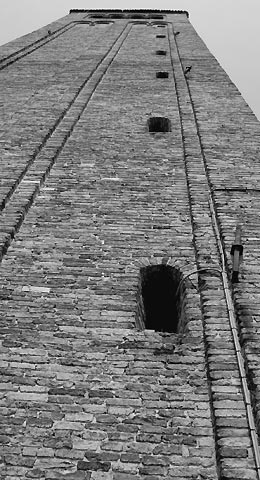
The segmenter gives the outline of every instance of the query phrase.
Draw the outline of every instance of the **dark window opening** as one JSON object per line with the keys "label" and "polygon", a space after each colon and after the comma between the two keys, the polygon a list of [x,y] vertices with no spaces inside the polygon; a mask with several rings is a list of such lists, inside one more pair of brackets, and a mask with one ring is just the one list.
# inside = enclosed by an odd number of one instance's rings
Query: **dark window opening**
{"label": "dark window opening", "polygon": [[90,21],[80,20],[78,20],[72,23],[75,23],[77,25],[85,24],[86,25],[92,25],[92,22]]}
{"label": "dark window opening", "polygon": [[151,15],[150,18],[153,19],[164,19],[164,16],[162,15]]}
{"label": "dark window opening", "polygon": [[164,117],[152,117],[148,119],[148,124],[149,132],[167,132],[171,131],[171,126],[170,121],[168,118]]}
{"label": "dark window opening", "polygon": [[157,37],[155,38],[166,38],[166,35],[161,34],[159,34],[155,36]]}
{"label": "dark window opening", "polygon": [[169,74],[168,72],[163,71],[161,72],[156,72],[156,77],[159,78],[168,78]]}
{"label": "dark window opening", "polygon": [[156,55],[164,55],[165,56],[167,52],[164,50],[157,50],[156,53]]}
{"label": "dark window opening", "polygon": [[180,272],[175,268],[165,265],[153,265],[155,266],[144,267],[140,269],[139,312],[139,327],[162,332],[177,332],[183,311],[181,297],[180,281],[181,279]]}
{"label": "dark window opening", "polygon": [[110,18],[117,19],[123,18],[126,17],[122,14],[112,14],[107,16]]}
{"label": "dark window opening", "polygon": [[136,19],[145,19],[146,17],[147,16],[143,15],[134,14],[130,16],[127,18]]}

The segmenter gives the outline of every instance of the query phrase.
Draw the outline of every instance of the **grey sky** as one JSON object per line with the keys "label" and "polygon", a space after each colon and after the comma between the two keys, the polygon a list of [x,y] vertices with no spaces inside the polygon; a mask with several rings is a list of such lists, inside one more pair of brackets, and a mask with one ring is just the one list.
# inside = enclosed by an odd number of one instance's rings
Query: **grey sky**
{"label": "grey sky", "polygon": [[260,120],[260,97],[259,93],[260,77],[259,55],[260,51],[260,30],[259,26],[260,10],[260,0],[162,0],[158,1],[152,0],[98,0],[92,1],[88,0],[0,0],[0,45],[45,25],[67,14],[71,8],[87,8],[91,9],[98,8],[138,8],[181,9],[188,10],[190,14],[190,20],[193,25],[210,50],[215,56],[239,89],[245,99]]}

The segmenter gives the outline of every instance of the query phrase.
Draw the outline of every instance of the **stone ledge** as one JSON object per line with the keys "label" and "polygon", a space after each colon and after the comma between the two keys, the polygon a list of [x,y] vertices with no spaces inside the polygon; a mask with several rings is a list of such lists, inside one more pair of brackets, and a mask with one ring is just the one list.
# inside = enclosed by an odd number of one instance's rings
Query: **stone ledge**
{"label": "stone ledge", "polygon": [[186,14],[187,17],[189,17],[189,13],[187,11],[183,10],[170,10],[150,9],[140,9],[127,10],[113,9],[109,10],[101,9],[90,10],[84,9],[72,9],[68,12],[71,14],[72,13],[83,13],[87,12],[92,13],[122,13],[130,13],[139,14],[137,13],[143,14],[147,13],[148,14],[156,13],[167,14],[167,13],[172,14]]}

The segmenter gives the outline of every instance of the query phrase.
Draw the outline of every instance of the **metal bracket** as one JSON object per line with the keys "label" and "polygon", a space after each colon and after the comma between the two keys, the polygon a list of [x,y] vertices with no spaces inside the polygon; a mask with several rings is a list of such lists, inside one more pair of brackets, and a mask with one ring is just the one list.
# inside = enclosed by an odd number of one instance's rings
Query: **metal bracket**
{"label": "metal bracket", "polygon": [[232,283],[238,283],[239,281],[238,277],[239,271],[239,267],[242,255],[243,255],[243,246],[241,243],[241,226],[237,224],[235,235],[235,243],[232,245],[231,250],[231,255],[233,258],[233,264],[232,279]]}

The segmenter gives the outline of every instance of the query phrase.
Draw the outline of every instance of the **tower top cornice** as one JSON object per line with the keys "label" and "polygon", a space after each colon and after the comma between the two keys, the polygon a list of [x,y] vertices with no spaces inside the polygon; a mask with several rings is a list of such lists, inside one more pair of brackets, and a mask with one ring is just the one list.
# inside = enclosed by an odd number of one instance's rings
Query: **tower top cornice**
{"label": "tower top cornice", "polygon": [[71,13],[101,13],[105,14],[105,13],[109,14],[110,13],[132,13],[139,14],[137,13],[143,14],[147,13],[148,14],[156,13],[165,14],[184,14],[188,17],[189,17],[189,13],[187,11],[183,10],[171,10],[149,9],[123,9],[125,10],[117,9],[90,9],[92,10],[86,9],[72,9],[68,12]]}

